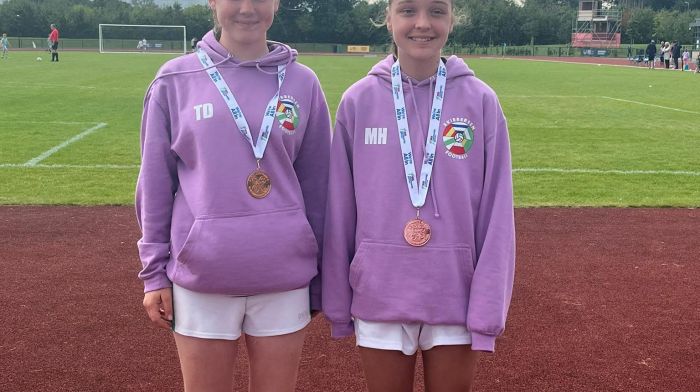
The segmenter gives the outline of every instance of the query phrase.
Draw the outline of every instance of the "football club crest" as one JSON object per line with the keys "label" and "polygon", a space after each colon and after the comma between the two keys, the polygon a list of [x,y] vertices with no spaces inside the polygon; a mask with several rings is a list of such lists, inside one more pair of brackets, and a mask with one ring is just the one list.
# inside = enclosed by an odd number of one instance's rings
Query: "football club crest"
{"label": "football club crest", "polygon": [[290,96],[281,96],[278,103],[276,111],[276,117],[281,127],[286,134],[293,135],[299,125],[299,106],[296,100]]}
{"label": "football club crest", "polygon": [[474,126],[472,122],[465,118],[454,118],[446,122],[443,134],[443,142],[446,148],[446,154],[452,158],[457,159],[466,159],[474,141]]}

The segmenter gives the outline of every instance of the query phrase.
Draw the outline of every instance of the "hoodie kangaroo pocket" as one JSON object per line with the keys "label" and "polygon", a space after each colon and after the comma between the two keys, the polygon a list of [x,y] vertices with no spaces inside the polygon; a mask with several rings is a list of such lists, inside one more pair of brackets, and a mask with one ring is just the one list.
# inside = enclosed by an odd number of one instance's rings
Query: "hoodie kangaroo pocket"
{"label": "hoodie kangaroo pocket", "polygon": [[474,271],[470,247],[464,244],[416,247],[400,244],[364,241],[360,245],[351,264],[349,278],[353,293],[352,314],[357,317],[370,320],[384,321],[427,322],[433,324],[465,324],[471,283]]}
{"label": "hoodie kangaroo pocket", "polygon": [[177,256],[178,268],[173,280],[180,285],[193,291],[236,295],[246,295],[289,290],[305,286],[317,272],[317,243],[310,226],[302,210],[298,208],[292,208],[252,214],[232,214],[208,215],[196,218],[182,249]]}

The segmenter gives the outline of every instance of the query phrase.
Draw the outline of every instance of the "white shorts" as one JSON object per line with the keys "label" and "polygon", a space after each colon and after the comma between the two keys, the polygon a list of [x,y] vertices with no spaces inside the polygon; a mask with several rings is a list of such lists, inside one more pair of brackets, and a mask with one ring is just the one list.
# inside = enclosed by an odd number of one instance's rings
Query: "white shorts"
{"label": "white shorts", "polygon": [[257,337],[276,336],[292,333],[303,329],[310,321],[309,287],[283,292],[262,294],[249,296],[234,296],[193,292],[177,285],[173,285],[173,298],[174,316],[173,331],[179,334],[192,337],[207,339],[238,340],[242,333]]}
{"label": "white shorts", "polygon": [[400,323],[367,321],[355,319],[354,323],[356,339],[356,345],[367,348],[400,351],[407,355],[412,355],[416,353],[418,348],[425,351],[437,346],[454,345],[471,345],[471,335],[466,326],[452,325],[431,325],[419,323],[404,324]]}

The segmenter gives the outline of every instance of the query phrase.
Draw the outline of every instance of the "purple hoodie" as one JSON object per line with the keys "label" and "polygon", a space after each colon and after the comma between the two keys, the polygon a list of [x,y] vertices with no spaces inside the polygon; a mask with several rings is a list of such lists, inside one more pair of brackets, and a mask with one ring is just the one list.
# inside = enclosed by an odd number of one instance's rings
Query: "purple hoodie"
{"label": "purple hoodie", "polygon": [[[198,45],[209,54],[236,97],[249,123],[253,140],[257,140],[265,108],[277,89],[277,65],[286,65],[286,78],[283,85],[273,130],[260,166],[272,179],[271,193],[264,199],[255,199],[247,193],[246,178],[257,166],[250,144],[239,131],[224,100],[194,53],[170,60],[163,66],[146,94],[141,129],[142,161],[136,192],[136,212],[143,235],[138,244],[143,269],[139,274],[147,292],[171,286],[171,281],[196,292],[245,295],[291,290],[307,286],[318,272],[326,199],[331,127],[327,104],[316,75],[308,68],[296,62],[296,52],[283,44],[269,43],[270,53],[259,60],[243,62],[231,57],[210,31]],[[311,284],[312,309],[320,309],[320,275]]]}
{"label": "purple hoodie", "polygon": [[[447,60],[447,81],[433,175],[426,203],[421,210],[421,218],[431,225],[432,237],[426,246],[418,248],[408,245],[402,236],[405,224],[416,216],[407,188],[392,97],[391,70],[394,60],[391,55],[373,67],[369,74],[346,91],[338,109],[333,140],[323,262],[323,311],[331,322],[333,337],[352,335],[352,316],[368,321],[419,322],[435,325],[466,325],[472,336],[472,350],[493,351],[496,337],[503,332],[512,290],[515,254],[515,238],[511,165],[507,124],[495,93],[472,72],[460,58],[453,56]],[[418,176],[424,151],[435,82],[435,77],[418,83],[404,75],[403,80],[413,152],[416,156]],[[462,136],[461,143],[454,143],[455,134]]]}

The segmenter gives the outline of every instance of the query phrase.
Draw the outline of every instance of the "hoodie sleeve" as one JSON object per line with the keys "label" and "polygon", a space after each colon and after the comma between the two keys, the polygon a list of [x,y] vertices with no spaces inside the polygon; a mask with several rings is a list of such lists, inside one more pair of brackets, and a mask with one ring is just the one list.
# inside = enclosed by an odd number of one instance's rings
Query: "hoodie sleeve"
{"label": "hoodie sleeve", "polygon": [[484,102],[489,108],[485,109],[484,123],[485,165],[484,181],[476,228],[476,252],[477,260],[470,295],[467,324],[472,336],[472,350],[493,352],[495,348],[495,339],[503,332],[511,298],[514,275],[515,257],[515,233],[511,161],[507,124],[497,99],[493,95],[492,102]]}
{"label": "hoodie sleeve", "polygon": [[158,101],[155,91],[157,85],[156,81],[146,96],[141,126],[141,166],[137,183],[135,204],[138,223],[143,234],[138,243],[139,254],[143,267],[138,276],[144,283],[146,292],[173,286],[166,274],[165,268],[170,256],[170,229],[174,197],[178,184],[175,156],[171,150],[169,117],[166,110]]}
{"label": "hoodie sleeve", "polygon": [[355,249],[356,207],[352,166],[352,139],[342,121],[340,110],[339,111],[332,142],[329,185],[325,230],[325,244],[323,256],[323,311],[332,326],[332,337],[337,338],[353,335],[353,327],[350,310],[352,299],[352,292],[349,282],[349,269]]}
{"label": "hoodie sleeve", "polygon": [[[307,218],[315,235],[318,245],[318,267],[320,271],[323,245],[323,230],[326,205],[329,157],[330,153],[331,123],[329,111],[325,97],[318,81],[316,80],[312,97],[312,102],[309,110],[310,114],[303,142],[295,162],[294,166],[303,194]],[[310,282],[310,302],[312,310],[321,310],[321,271]]]}

